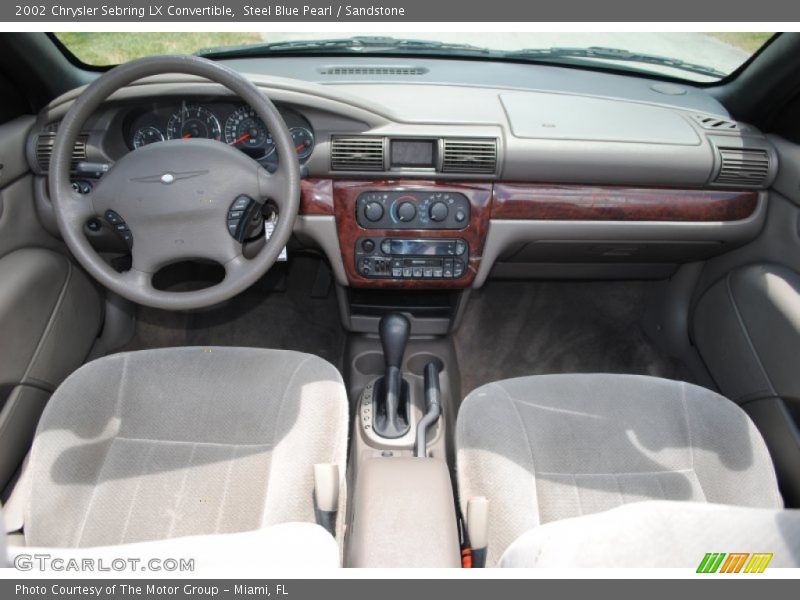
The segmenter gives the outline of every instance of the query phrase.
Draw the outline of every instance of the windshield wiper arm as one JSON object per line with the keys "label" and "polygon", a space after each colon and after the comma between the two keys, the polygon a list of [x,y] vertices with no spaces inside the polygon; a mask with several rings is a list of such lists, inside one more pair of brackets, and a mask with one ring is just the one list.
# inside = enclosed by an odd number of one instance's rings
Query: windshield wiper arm
{"label": "windshield wiper arm", "polygon": [[629,51],[622,49],[602,47],[574,48],[566,47],[554,47],[550,48],[533,48],[503,53],[506,58],[531,59],[547,60],[551,59],[556,60],[562,58],[592,58],[604,60],[613,60],[625,62],[636,62],[664,66],[717,78],[723,78],[727,74],[711,67],[690,63],[679,59]]}
{"label": "windshield wiper arm", "polygon": [[205,49],[197,53],[208,58],[228,58],[280,54],[330,52],[345,52],[357,54],[375,52],[416,52],[447,53],[451,52],[475,54],[492,54],[489,49],[467,44],[373,36],[361,36],[343,39],[301,40]]}

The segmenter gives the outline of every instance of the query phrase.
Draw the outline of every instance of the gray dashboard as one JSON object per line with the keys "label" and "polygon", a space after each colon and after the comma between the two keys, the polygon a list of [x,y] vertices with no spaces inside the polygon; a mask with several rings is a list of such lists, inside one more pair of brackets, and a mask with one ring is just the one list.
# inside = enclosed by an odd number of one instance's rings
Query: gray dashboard
{"label": "gray dashboard", "polygon": [[[305,58],[233,59],[226,64],[244,73],[286,112],[305,123],[315,138],[314,150],[304,163],[308,176],[315,179],[516,183],[682,189],[765,190],[774,182],[778,168],[777,153],[769,140],[756,128],[732,120],[723,107],[702,88],[635,77],[547,66],[461,61],[376,58]],[[574,259],[583,261],[587,252],[600,252],[598,261],[607,256],[597,241],[614,243],[636,240],[634,251],[671,265],[676,260],[675,243],[682,244],[681,261],[708,254],[709,242],[717,253],[730,244],[743,244],[757,233],[764,220],[766,195],[760,194],[757,210],[745,221],[693,223],[583,223],[579,221],[490,221],[485,254],[474,284],[480,285],[494,265],[521,243],[550,238],[556,244],[591,241],[592,247]],[[86,161],[114,160],[114,152],[130,151],[121,124],[133,108],[191,97],[235,106],[237,99],[220,86],[184,75],[165,75],[136,82],[116,93],[86,127]],[[385,157],[377,168],[337,167],[333,158],[337,140],[373,142],[377,151],[388,151],[393,140],[434,140],[442,148],[450,141],[494,143],[495,161],[490,170],[448,172],[440,163],[424,167],[393,167]],[[303,216],[295,229],[327,252],[340,283],[347,284],[333,216]],[[37,161],[37,137],[61,119],[80,89],[54,100],[38,116],[30,137],[28,156],[37,173],[44,173]],[[39,204],[46,209],[44,178],[39,178]],[[566,246],[557,246],[554,261],[570,254]]]}
{"label": "gray dashboard", "polygon": [[[567,183],[695,187],[728,185],[715,180],[722,166],[721,148],[745,148],[762,153],[769,166],[761,179],[743,182],[748,187],[766,188],[775,176],[778,158],[767,139],[757,130],[729,119],[723,107],[701,88],[656,82],[642,78],[535,65],[457,61],[344,58],[275,58],[228,61],[229,66],[244,70],[272,98],[308,123],[316,138],[316,149],[307,164],[310,176],[397,176]],[[428,169],[390,169],[337,173],[331,169],[331,139],[338,135],[357,135],[384,138],[476,138],[497,140],[497,165],[494,173],[433,173]],[[176,75],[143,80],[116,94],[109,106],[127,106],[190,95],[229,100],[227,91],[192,78]],[[104,151],[115,131],[110,125],[117,115],[113,111],[89,126],[88,160],[109,159]],[[76,91],[55,100],[39,116],[40,129],[59,120]]]}

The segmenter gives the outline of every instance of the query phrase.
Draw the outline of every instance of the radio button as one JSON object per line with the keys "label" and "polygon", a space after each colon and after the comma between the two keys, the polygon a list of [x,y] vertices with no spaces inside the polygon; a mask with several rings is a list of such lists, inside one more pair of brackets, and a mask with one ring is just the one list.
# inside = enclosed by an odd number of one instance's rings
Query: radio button
{"label": "radio button", "polygon": [[461,240],[457,240],[455,244],[455,249],[456,255],[461,255],[465,253],[467,249],[465,242]]}
{"label": "radio button", "polygon": [[437,267],[433,269],[433,277],[436,278],[442,278],[443,276],[443,268],[441,267]]}
{"label": "radio button", "polygon": [[375,247],[375,243],[370,239],[366,239],[362,241],[361,246],[364,252],[368,253],[372,253],[374,251]]}
{"label": "radio button", "polygon": [[412,276],[412,268],[408,267],[404,267],[402,270],[403,277],[406,278],[411,278]]}
{"label": "radio button", "polygon": [[381,251],[385,254],[390,255],[391,253],[391,241],[388,239],[386,239],[382,241],[381,246]]}
{"label": "radio button", "polygon": [[423,271],[422,267],[414,267],[412,271],[413,278],[414,277],[422,277],[423,275]]}

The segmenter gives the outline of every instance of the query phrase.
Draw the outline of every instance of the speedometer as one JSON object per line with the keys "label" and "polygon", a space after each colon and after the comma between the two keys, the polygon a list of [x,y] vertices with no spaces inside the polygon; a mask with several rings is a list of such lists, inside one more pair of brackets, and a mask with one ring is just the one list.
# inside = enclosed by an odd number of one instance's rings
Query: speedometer
{"label": "speedometer", "polygon": [[168,139],[204,138],[217,140],[221,140],[221,130],[219,122],[212,112],[204,106],[192,104],[188,104],[184,102],[178,111],[172,114],[167,124],[167,135]]}
{"label": "speedometer", "polygon": [[232,113],[226,121],[224,132],[226,143],[239,149],[256,158],[263,158],[272,154],[275,150],[274,142],[270,133],[265,125],[252,108],[248,106],[241,106]]}

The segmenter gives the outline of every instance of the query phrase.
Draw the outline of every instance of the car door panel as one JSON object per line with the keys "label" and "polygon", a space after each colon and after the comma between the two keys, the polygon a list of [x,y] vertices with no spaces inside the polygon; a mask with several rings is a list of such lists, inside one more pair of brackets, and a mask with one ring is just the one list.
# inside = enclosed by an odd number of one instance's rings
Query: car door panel
{"label": "car door panel", "polygon": [[100,329],[103,314],[101,295],[94,283],[70,259],[63,244],[43,228],[35,210],[32,175],[25,157],[25,143],[34,118],[22,117],[0,126],[0,281],[0,489],[9,480],[26,454],[41,412],[54,388],[85,360]]}
{"label": "car door panel", "polygon": [[757,424],[772,454],[784,498],[788,506],[800,506],[800,146],[772,135],[780,156],[780,171],[774,188],[770,193],[768,218],[759,238],[750,244],[706,263],[692,317],[692,338],[721,392],[742,406]]}

